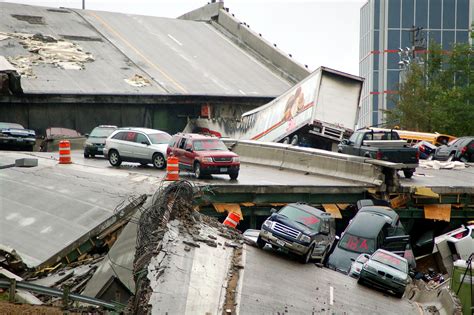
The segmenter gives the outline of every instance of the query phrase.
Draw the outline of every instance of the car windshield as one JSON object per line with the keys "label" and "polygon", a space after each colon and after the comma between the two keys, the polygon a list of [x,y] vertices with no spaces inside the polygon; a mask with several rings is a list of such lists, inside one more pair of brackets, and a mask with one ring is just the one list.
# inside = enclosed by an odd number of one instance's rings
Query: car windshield
{"label": "car windshield", "polygon": [[196,140],[193,142],[194,150],[197,151],[228,151],[227,147],[225,145],[221,140],[217,139],[207,139],[203,140]]}
{"label": "car windshield", "polygon": [[360,255],[356,260],[357,262],[361,264],[365,263],[368,259],[368,257],[364,255]]}
{"label": "car windshield", "polygon": [[101,127],[97,127],[93,129],[89,136],[89,137],[98,138],[106,138],[116,129],[114,128]]}
{"label": "car windshield", "polygon": [[172,137],[169,134],[165,133],[154,133],[152,134],[148,134],[148,136],[153,144],[168,144],[170,141]]}
{"label": "car windshield", "polygon": [[350,233],[345,233],[341,240],[339,242],[339,247],[353,252],[362,253],[373,253],[375,249],[375,242],[373,239],[369,239],[349,234]]}
{"label": "car windshield", "polygon": [[372,255],[371,260],[377,261],[378,262],[392,267],[396,269],[406,273],[408,269],[407,262],[395,256],[382,252],[376,252],[376,253]]}
{"label": "car windshield", "polygon": [[319,231],[320,219],[317,217],[303,210],[290,206],[286,206],[279,211],[278,214],[282,215],[293,221],[295,221],[309,228],[314,231]]}
{"label": "car windshield", "polygon": [[7,128],[14,128],[23,129],[25,128],[21,125],[16,123],[10,123],[0,122],[0,129]]}

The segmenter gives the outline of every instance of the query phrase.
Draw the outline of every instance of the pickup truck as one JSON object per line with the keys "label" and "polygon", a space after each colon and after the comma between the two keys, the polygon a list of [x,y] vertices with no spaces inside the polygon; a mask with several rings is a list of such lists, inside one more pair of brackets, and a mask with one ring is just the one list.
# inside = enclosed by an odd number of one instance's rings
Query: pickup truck
{"label": "pickup truck", "polygon": [[383,131],[368,129],[355,131],[349,139],[343,139],[338,146],[338,152],[346,154],[355,155],[396,163],[400,163],[404,164],[402,169],[406,178],[411,178],[419,161],[419,153],[418,149],[410,147],[405,140],[401,140],[397,132],[393,130]]}

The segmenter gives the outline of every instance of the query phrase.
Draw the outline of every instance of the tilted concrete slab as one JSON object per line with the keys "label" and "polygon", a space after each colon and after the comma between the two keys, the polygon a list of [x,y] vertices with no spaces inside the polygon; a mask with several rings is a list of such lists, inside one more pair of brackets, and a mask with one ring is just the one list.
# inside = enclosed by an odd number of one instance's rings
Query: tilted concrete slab
{"label": "tilted concrete slab", "polygon": [[[160,180],[151,176],[120,171],[113,169],[103,169],[72,164],[68,165],[60,165],[57,161],[46,156],[46,158],[38,157],[39,166],[30,168],[11,168],[0,170],[0,243],[15,249],[23,258],[29,266],[37,266],[113,215],[116,208],[126,203],[131,196],[153,192],[153,188]],[[0,165],[11,164],[18,158],[37,157],[33,154],[2,151],[0,155]]]}

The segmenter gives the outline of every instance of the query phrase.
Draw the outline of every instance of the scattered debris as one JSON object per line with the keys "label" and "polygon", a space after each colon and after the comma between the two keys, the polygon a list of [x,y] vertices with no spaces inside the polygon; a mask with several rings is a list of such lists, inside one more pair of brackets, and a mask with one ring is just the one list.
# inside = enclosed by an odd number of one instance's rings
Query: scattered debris
{"label": "scattered debris", "polygon": [[420,160],[418,165],[422,168],[439,170],[440,169],[464,169],[466,168],[466,164],[462,162],[458,161],[448,162],[447,160],[446,162],[435,160]]}
{"label": "scattered debris", "polygon": [[84,52],[80,46],[63,39],[58,39],[52,36],[44,35],[40,33],[34,34],[0,32],[0,39],[13,38],[18,39],[20,44],[31,54],[27,55],[21,55],[8,57],[8,61],[15,66],[19,73],[23,76],[32,78],[36,77],[32,69],[33,66],[44,64],[51,64],[63,69],[72,70],[79,70],[84,69],[86,63],[94,61],[92,54],[88,52]]}
{"label": "scattered debris", "polygon": [[141,87],[150,86],[151,84],[150,80],[140,75],[136,74],[134,76],[128,79],[124,79],[125,82],[133,86],[137,87]]}

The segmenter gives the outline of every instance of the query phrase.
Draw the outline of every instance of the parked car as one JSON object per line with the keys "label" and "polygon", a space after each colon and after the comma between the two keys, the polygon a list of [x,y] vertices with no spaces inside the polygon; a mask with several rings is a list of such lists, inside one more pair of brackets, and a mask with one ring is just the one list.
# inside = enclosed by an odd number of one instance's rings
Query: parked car
{"label": "parked car", "polygon": [[384,248],[394,252],[403,254],[409,247],[410,237],[404,233],[403,227],[398,225],[390,216],[384,213],[388,209],[382,209],[383,207],[374,206],[372,207],[363,207],[351,221],[343,233],[340,240],[328,260],[328,267],[344,273],[348,273],[352,263],[352,259],[356,259],[361,254],[371,254],[380,248]]}
{"label": "parked car", "polygon": [[272,247],[281,249],[299,255],[301,263],[306,263],[313,259],[317,259],[323,262],[335,239],[335,219],[329,214],[306,204],[298,203],[293,203],[281,208],[278,212],[272,208],[272,214],[263,224],[257,242],[258,247],[263,248],[267,243],[272,245]]}
{"label": "parked car", "polygon": [[379,248],[375,253],[373,253],[367,261],[363,264],[358,281],[359,284],[368,284],[371,286],[390,291],[398,297],[401,298],[405,292],[406,286],[410,283],[411,279],[409,275],[408,263],[406,259],[391,252]]}
{"label": "parked car", "polygon": [[162,169],[166,167],[166,150],[171,139],[170,135],[163,131],[145,128],[121,128],[116,130],[106,139],[103,151],[104,155],[108,158],[110,164],[116,167],[120,166],[122,162],[136,162],[145,165],[151,163],[155,168]]}
{"label": "parked car", "polygon": [[351,267],[348,274],[349,274],[349,276],[356,278],[358,278],[363,265],[370,257],[370,255],[368,254],[361,254],[355,259],[350,259],[353,261],[351,265]]}
{"label": "parked car", "polygon": [[178,157],[179,161],[179,169],[194,172],[197,178],[201,178],[206,175],[215,174],[228,174],[232,180],[238,179],[240,164],[239,156],[235,153],[230,151],[222,141],[218,137],[189,133],[181,133],[174,135],[168,147],[167,154]]}
{"label": "parked car", "polygon": [[435,145],[427,141],[419,141],[412,146],[413,148],[417,148],[419,152],[419,158],[421,159],[425,159],[429,160],[433,159],[435,152],[437,148]]}
{"label": "parked car", "polygon": [[85,136],[76,130],[62,127],[50,127],[45,130],[45,135],[42,140],[40,146],[40,152],[51,152],[59,150],[59,142],[62,140],[67,140],[70,142],[70,146],[71,150],[81,149],[85,140],[86,140]]}
{"label": "parked car", "polygon": [[34,146],[36,142],[36,134],[34,130],[26,129],[20,124],[7,122],[0,122],[0,148],[4,149],[29,151],[33,151]]}
{"label": "parked car", "polygon": [[441,146],[436,149],[434,156],[434,160],[450,161],[474,162],[474,137],[462,137],[451,141],[446,145]]}
{"label": "parked car", "polygon": [[117,126],[109,125],[99,125],[92,130],[90,134],[86,134],[87,139],[84,143],[84,157],[87,158],[91,157],[95,157],[95,155],[103,155],[103,149],[105,145],[105,140],[111,133],[117,129]]}
{"label": "parked car", "polygon": [[410,178],[413,176],[415,169],[418,165],[419,161],[419,156],[418,149],[411,148],[405,140],[401,140],[397,132],[395,131],[389,131],[369,129],[355,131],[349,139],[343,139],[338,146],[338,152],[351,155],[362,156],[368,158],[397,163],[404,163],[403,172],[405,177]]}

